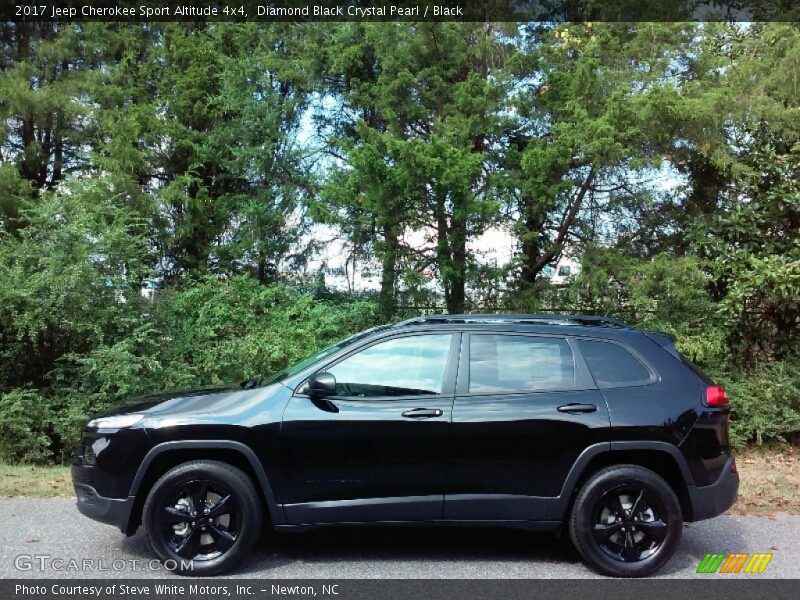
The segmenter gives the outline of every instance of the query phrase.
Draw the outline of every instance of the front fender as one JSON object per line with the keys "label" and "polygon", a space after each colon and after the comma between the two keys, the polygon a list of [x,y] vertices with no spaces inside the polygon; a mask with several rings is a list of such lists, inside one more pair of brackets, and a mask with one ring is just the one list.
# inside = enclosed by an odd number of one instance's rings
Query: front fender
{"label": "front fender", "polygon": [[[257,479],[258,484],[264,496],[273,525],[282,525],[287,523],[282,507],[278,504],[272,487],[261,463],[253,450],[244,443],[230,440],[179,440],[159,443],[149,450],[142,461],[132,483],[129,496],[137,497],[149,469],[154,460],[163,453],[185,450],[216,450],[223,449],[232,450],[239,453],[246,459]],[[213,458],[213,453],[209,458]]]}

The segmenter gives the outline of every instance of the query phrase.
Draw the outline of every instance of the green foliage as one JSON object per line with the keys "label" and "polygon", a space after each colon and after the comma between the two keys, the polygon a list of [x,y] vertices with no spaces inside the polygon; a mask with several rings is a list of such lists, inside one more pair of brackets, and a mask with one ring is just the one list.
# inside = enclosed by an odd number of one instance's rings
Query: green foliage
{"label": "green foliage", "polygon": [[633,257],[612,249],[595,246],[585,248],[582,263],[582,270],[570,286],[561,291],[560,297],[568,303],[597,314],[616,314],[634,323],[642,325],[658,325],[683,324],[689,330],[708,318],[715,306],[710,297],[708,288],[710,280],[706,272],[704,263],[694,256],[676,257],[661,253],[649,258]]}
{"label": "green foliage", "polygon": [[[67,353],[61,357],[38,391],[11,391],[0,406],[0,433],[7,432],[8,445],[0,448],[9,458],[30,460],[60,459],[74,447],[83,421],[93,413],[113,406],[126,399],[159,391],[236,384],[247,379],[264,377],[338,340],[377,323],[378,309],[376,304],[367,300],[337,302],[319,301],[288,286],[265,286],[249,275],[242,275],[223,282],[212,277],[182,282],[182,287],[163,293],[153,305],[145,305],[128,332],[107,343],[100,342],[88,351]],[[25,404],[36,402],[35,410],[26,412]]]}
{"label": "green foliage", "polygon": [[771,440],[784,441],[787,435],[800,431],[800,361],[796,359],[759,365],[751,372],[726,371],[713,373],[715,379],[725,387],[730,400],[733,413],[730,432],[732,442],[736,445],[740,446],[754,439],[758,444]]}
{"label": "green foliage", "polygon": [[[379,258],[382,268],[381,302],[391,315],[401,283],[415,285],[415,278],[397,276],[407,268],[417,269],[435,265],[448,311],[462,312],[465,307],[467,276],[474,255],[467,242],[497,220],[500,204],[485,184],[486,173],[496,170],[498,155],[491,147],[508,123],[505,115],[512,83],[504,63],[515,47],[509,40],[516,28],[499,24],[441,24],[385,23],[367,27],[348,23],[326,48],[324,71],[328,90],[340,97],[344,109],[325,125],[332,135],[331,152],[338,162],[330,169],[321,194],[322,203],[311,207],[324,221],[338,223],[355,249],[369,249]],[[424,249],[410,248],[402,241],[407,230],[421,231],[427,242]]]}
{"label": "green foliage", "polygon": [[54,456],[60,457],[61,453],[70,451],[77,443],[81,424],[91,415],[101,410],[107,409],[124,400],[150,393],[167,390],[197,387],[200,383],[179,365],[170,362],[171,356],[165,352],[168,337],[160,333],[149,323],[143,323],[117,341],[108,345],[102,344],[83,354],[74,353],[65,355],[48,375],[48,383],[40,390],[54,404],[54,410],[51,446]]}
{"label": "green foliage", "polygon": [[146,252],[144,237],[145,226],[139,218],[127,208],[111,182],[98,179],[90,182],[75,182],[66,194],[46,193],[21,212],[28,225],[14,234],[0,232],[0,335],[4,342],[0,347],[0,389],[6,390],[31,384],[42,385],[46,374],[64,354],[83,352],[125,331],[127,322],[138,301],[138,288]]}
{"label": "green foliage", "polygon": [[374,303],[359,300],[335,304],[316,300],[313,296],[299,293],[292,288],[280,285],[265,287],[249,276],[238,276],[223,282],[210,278],[186,283],[186,288],[169,292],[159,299],[157,317],[165,337],[161,343],[168,344],[171,361],[185,370],[194,381],[205,384],[217,384],[259,377],[274,372],[330,343],[375,323],[377,312]]}
{"label": "green foliage", "polygon": [[784,356],[792,351],[798,339],[797,321],[800,316],[800,165],[800,143],[780,151],[773,146],[752,149],[741,161],[748,170],[735,177],[722,197],[718,210],[700,222],[694,234],[699,252],[711,259],[710,265],[720,299],[720,310],[731,323],[731,342],[737,356],[749,364]]}
{"label": "green foliage", "polygon": [[20,176],[38,189],[54,189],[69,171],[82,163],[86,146],[85,141],[93,135],[93,121],[89,116],[89,104],[82,95],[85,90],[96,82],[96,72],[89,67],[77,26],[71,23],[7,23],[0,24],[0,97],[4,99],[0,106],[0,115],[3,157],[0,162],[9,161],[17,167]]}
{"label": "green foliage", "polygon": [[14,165],[7,163],[0,163],[0,231],[4,230],[10,232],[16,231],[22,224],[20,220],[20,212],[32,198],[34,189],[30,182],[22,178],[18,170]]}
{"label": "green foliage", "polygon": [[42,462],[51,459],[49,448],[51,440],[48,434],[51,428],[52,414],[50,408],[40,394],[31,390],[14,390],[0,397],[0,462]]}
{"label": "green foliage", "polygon": [[[514,60],[525,84],[513,98],[513,107],[519,116],[512,142],[506,151],[502,181],[512,209],[520,215],[513,226],[522,245],[516,260],[521,287],[531,286],[543,268],[554,261],[568,244],[595,234],[597,213],[615,214],[622,207],[634,206],[639,194],[632,189],[638,172],[661,165],[665,145],[669,143],[674,107],[678,93],[669,76],[672,61],[679,62],[692,28],[672,23],[584,23],[549,25],[527,24],[523,50]],[[611,196],[603,191],[608,188],[620,190]]]}

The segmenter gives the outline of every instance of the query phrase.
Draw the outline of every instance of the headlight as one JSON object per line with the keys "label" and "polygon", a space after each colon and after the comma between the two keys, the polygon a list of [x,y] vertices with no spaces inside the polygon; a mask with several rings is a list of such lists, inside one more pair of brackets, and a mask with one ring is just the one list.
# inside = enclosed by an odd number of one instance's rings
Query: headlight
{"label": "headlight", "polygon": [[96,418],[89,421],[87,425],[89,428],[106,429],[119,429],[129,427],[137,423],[143,419],[143,415],[135,414],[126,414],[124,415],[120,415]]}

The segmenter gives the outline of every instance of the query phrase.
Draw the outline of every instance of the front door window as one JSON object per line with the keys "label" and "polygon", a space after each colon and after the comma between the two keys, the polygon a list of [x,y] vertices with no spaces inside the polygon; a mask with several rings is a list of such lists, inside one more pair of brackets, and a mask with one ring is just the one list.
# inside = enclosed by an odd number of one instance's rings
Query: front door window
{"label": "front door window", "polygon": [[441,394],[452,340],[452,334],[437,334],[433,335],[421,335],[390,339],[371,346],[341,361],[327,370],[336,378],[337,395],[361,397],[410,396],[432,396]]}

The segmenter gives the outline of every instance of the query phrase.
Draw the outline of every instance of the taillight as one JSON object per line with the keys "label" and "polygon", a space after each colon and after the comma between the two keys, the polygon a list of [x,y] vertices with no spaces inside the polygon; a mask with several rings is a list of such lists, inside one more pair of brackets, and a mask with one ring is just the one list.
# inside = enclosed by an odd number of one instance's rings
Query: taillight
{"label": "taillight", "polygon": [[729,402],[723,387],[719,386],[711,386],[706,389],[706,405],[710,407],[720,407],[727,406]]}

